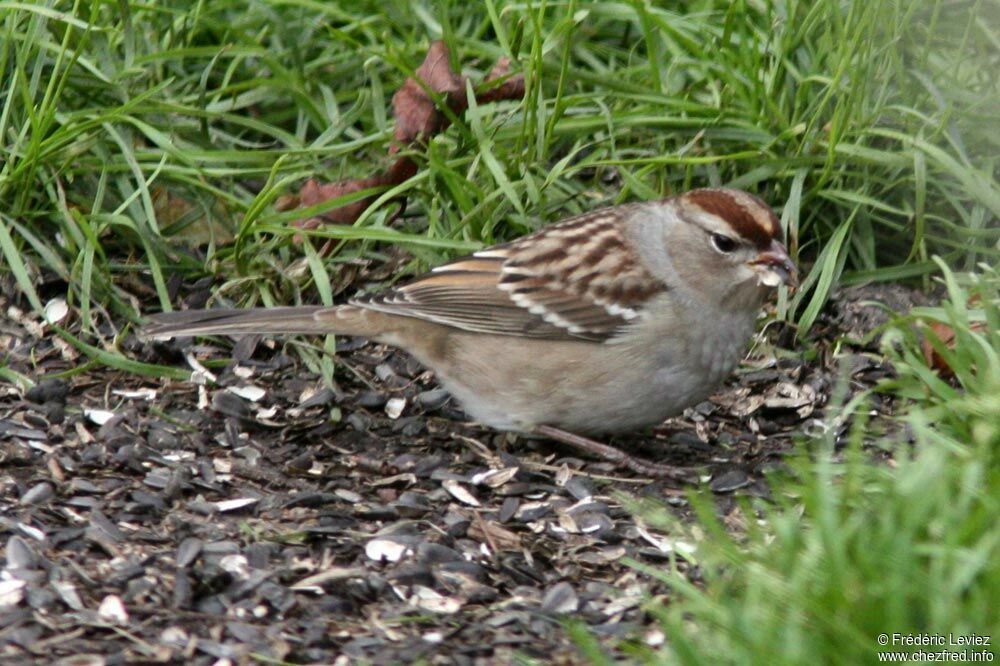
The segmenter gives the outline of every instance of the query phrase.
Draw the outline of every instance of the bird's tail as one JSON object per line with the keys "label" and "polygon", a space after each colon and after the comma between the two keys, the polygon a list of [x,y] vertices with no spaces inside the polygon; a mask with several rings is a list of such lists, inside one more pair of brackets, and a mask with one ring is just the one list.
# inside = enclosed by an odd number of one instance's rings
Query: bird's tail
{"label": "bird's tail", "polygon": [[219,309],[178,311],[151,315],[139,333],[144,337],[154,339],[164,339],[181,336],[215,335],[274,334],[334,334],[358,336],[371,336],[373,331],[372,312],[350,305],[336,307],[314,306],[282,307],[250,309]]}

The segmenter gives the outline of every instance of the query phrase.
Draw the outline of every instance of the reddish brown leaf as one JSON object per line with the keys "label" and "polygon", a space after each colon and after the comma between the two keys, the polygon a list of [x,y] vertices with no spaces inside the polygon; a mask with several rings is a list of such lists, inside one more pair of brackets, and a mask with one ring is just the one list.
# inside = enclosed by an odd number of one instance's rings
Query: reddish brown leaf
{"label": "reddish brown leaf", "polygon": [[482,92],[477,94],[477,102],[485,103],[508,99],[522,99],[525,92],[525,82],[523,74],[510,75],[510,60],[506,57],[501,57],[485,79],[484,83],[491,83],[509,76],[497,86],[485,86]]}
{"label": "reddish brown leaf", "polygon": [[[283,197],[275,204],[279,211],[313,206],[327,200],[344,196],[356,192],[389,184],[387,174],[379,174],[372,177],[322,184],[314,179],[309,179],[295,196]],[[294,225],[302,228],[311,229],[326,223],[350,224],[357,220],[363,211],[373,202],[377,195],[373,194],[338,208],[332,209],[318,216],[295,221]]]}
{"label": "reddish brown leaf", "polygon": [[[922,347],[925,362],[943,378],[948,379],[954,377],[954,371],[943,356],[935,349],[928,338],[924,336]],[[949,349],[955,349],[955,332],[949,325],[936,321],[932,321],[927,325],[931,332]],[[974,322],[970,325],[971,331],[980,332],[985,330],[984,322]],[[968,300],[968,306],[975,306],[981,299],[976,295]]]}
{"label": "reddish brown leaf", "polygon": [[397,120],[394,136],[398,144],[406,144],[425,139],[439,132],[447,126],[449,120],[436,106],[428,90],[443,96],[451,109],[455,110],[464,105],[465,78],[458,75],[449,68],[449,51],[442,41],[433,42],[424,61],[415,73],[419,81],[408,77],[402,87],[393,97],[393,107]]}
{"label": "reddish brown leaf", "polygon": [[[397,121],[390,156],[409,146],[419,144],[445,129],[450,122],[449,117],[439,109],[429,91],[442,97],[454,114],[461,114],[467,107],[465,92],[466,80],[450,68],[448,48],[439,40],[431,45],[423,63],[393,96],[393,108]],[[308,207],[333,198],[375,187],[397,185],[412,177],[417,172],[417,165],[410,157],[400,157],[386,172],[366,178],[351,179],[337,183],[321,184],[312,178],[304,184],[298,194],[280,198],[276,206],[280,210]],[[502,57],[486,77],[477,98],[480,103],[523,98],[525,87],[523,74],[510,75],[510,60]],[[353,224],[377,198],[375,194],[317,216],[294,221],[293,226],[313,230],[325,223]],[[400,208],[393,215],[398,216],[405,207],[405,201],[400,201]],[[489,85],[502,79],[501,84]],[[323,252],[330,248],[328,243]]]}
{"label": "reddish brown leaf", "polygon": [[[953,371],[946,361],[934,348],[929,339],[925,336],[922,342],[922,348],[926,363],[942,377],[949,378],[953,375]],[[929,325],[929,329],[949,348],[953,348],[955,334],[952,328],[947,325],[933,320]]]}

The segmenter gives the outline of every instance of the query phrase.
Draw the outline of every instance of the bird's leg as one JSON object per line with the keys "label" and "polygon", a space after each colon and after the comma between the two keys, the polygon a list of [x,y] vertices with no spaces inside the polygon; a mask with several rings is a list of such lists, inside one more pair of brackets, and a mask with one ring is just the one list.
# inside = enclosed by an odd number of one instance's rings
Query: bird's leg
{"label": "bird's leg", "polygon": [[691,481],[697,468],[666,465],[631,456],[620,449],[555,427],[542,425],[535,428],[533,433],[564,443],[640,474],[656,478],[668,478],[687,482]]}

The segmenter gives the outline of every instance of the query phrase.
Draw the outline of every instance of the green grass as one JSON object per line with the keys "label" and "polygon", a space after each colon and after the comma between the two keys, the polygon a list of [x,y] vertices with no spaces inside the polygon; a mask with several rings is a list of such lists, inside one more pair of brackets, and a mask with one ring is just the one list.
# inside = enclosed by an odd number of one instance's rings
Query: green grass
{"label": "green grass", "polygon": [[[744,533],[734,535],[721,524],[709,499],[691,494],[700,519],[695,529],[658,513],[661,526],[698,545],[694,557],[705,580],[698,586],[676,571],[647,570],[669,584],[678,598],[666,607],[653,605],[667,636],[667,649],[655,654],[636,647],[636,655],[649,663],[718,664],[875,663],[879,650],[914,651],[913,646],[879,646],[879,634],[991,636],[993,657],[1000,628],[1000,529],[1000,421],[1000,275],[995,270],[961,284],[947,271],[950,298],[940,307],[928,308],[898,321],[883,337],[885,349],[899,376],[879,388],[901,401],[901,418],[915,438],[911,448],[896,437],[883,440],[895,465],[873,464],[862,445],[872,440],[864,399],[844,407],[856,419],[845,452],[835,455],[833,441],[818,441],[792,462],[793,477],[782,482],[774,505],[742,506]],[[941,320],[957,333],[954,348],[941,348],[956,376],[954,387],[927,366],[913,324]]]}
{"label": "green grass", "polygon": [[[289,302],[329,297],[315,286],[342,261],[375,254],[390,241],[412,250],[416,268],[599,204],[654,197],[700,185],[726,184],[755,189],[781,210],[793,250],[810,269],[786,314],[808,329],[834,283],[929,276],[937,253],[959,269],[996,260],[1000,193],[995,177],[1000,147],[998,2],[692,2],[667,10],[643,2],[461,3],[217,2],[0,3],[0,155],[0,251],[27,304],[40,306],[39,281],[62,285],[89,333],[96,332],[103,307],[120,317],[135,318],[136,277],[149,288],[143,304],[168,306],[170,275],[212,274],[236,301]],[[284,271],[305,254],[272,202],[313,176],[325,181],[366,175],[386,166],[392,123],[388,100],[437,37],[450,44],[453,62],[476,81],[503,54],[528,76],[526,100],[474,108],[457,124],[415,153],[422,170],[397,190],[408,200],[408,215],[397,229],[382,226],[393,205],[378,206],[351,229],[329,228],[320,233],[346,239],[324,270]]]}
{"label": "green grass", "polygon": [[[727,185],[751,189],[776,206],[805,276],[803,289],[780,302],[779,315],[795,323],[804,341],[831,291],[837,284],[904,280],[928,286],[949,268],[979,276],[952,281],[949,302],[914,316],[949,321],[961,340],[949,357],[958,382],[950,385],[923,364],[907,321],[892,329],[886,348],[901,376],[883,389],[905,401],[915,446],[884,439],[898,467],[872,466],[860,449],[863,404],[849,405],[859,423],[844,464],[833,464],[829,443],[808,447],[772,507],[746,507],[748,532],[735,539],[721,530],[702,500],[702,588],[667,572],[677,599],[660,613],[669,640],[663,653],[637,655],[652,660],[712,663],[872,661],[878,632],[989,632],[998,641],[997,600],[997,357],[996,266],[1000,250],[1000,0],[816,1],[560,2],[346,2],[209,0],[205,2],[0,2],[0,278],[17,289],[6,297],[28,310],[63,295],[72,307],[64,337],[94,361],[137,373],[170,376],[177,371],[138,363],[117,350],[116,332],[146,311],[169,307],[175,281],[211,277],[217,297],[240,303],[329,302],[343,263],[381,257],[394,243],[410,251],[412,271],[597,205],[662,196],[701,185]],[[389,226],[389,192],[355,226],[329,226],[296,245],[290,219],[273,204],[312,176],[326,182],[368,175],[387,166],[393,125],[389,99],[436,38],[449,44],[453,65],[477,82],[501,55],[528,79],[525,100],[472,108],[449,129],[413,153],[421,170],[393,192],[407,199],[407,216]],[[326,260],[314,251],[327,237],[342,241]],[[0,381],[30,380],[0,367]],[[969,290],[983,293],[981,304],[968,305]]]}

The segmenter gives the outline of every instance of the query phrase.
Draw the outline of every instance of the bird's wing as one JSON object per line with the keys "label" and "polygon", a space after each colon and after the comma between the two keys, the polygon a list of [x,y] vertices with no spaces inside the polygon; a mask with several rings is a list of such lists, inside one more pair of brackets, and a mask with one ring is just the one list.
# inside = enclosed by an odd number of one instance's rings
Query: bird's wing
{"label": "bird's wing", "polygon": [[380,311],[427,320],[468,331],[546,339],[606,341],[612,337],[641,316],[646,302],[666,287],[644,268],[613,217],[622,214],[619,207],[616,213],[606,209],[572,218],[510,243],[493,247],[441,266],[403,286],[351,301],[357,305]]}

